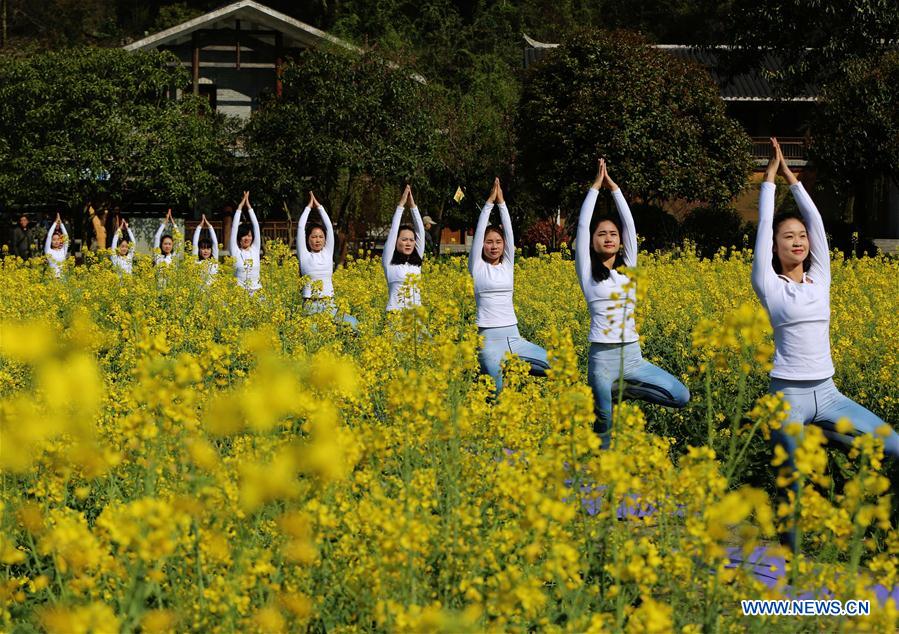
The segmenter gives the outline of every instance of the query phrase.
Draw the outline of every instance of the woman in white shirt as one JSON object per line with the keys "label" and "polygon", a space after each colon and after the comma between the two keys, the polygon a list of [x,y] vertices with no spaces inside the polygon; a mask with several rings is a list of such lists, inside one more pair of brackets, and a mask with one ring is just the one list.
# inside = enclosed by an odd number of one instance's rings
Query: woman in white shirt
{"label": "woman in white shirt", "polygon": [[[301,274],[311,280],[303,287],[304,309],[307,314],[315,314],[321,312],[329,312],[333,316],[337,316],[337,308],[333,301],[333,257],[335,241],[333,227],[326,211],[310,191],[309,202],[303,211],[298,222],[296,242]],[[359,323],[354,317],[344,314],[340,319],[355,329]],[[313,207],[317,208],[321,221],[309,223],[309,217]],[[321,283],[321,291],[313,291],[313,285],[316,281]]]}
{"label": "woman in white shirt", "polygon": [[47,234],[44,252],[47,257],[48,263],[56,278],[61,277],[62,271],[62,266],[67,257],[69,244],[68,239],[68,233],[59,213],[57,213],[54,223],[50,228]]}
{"label": "woman in white shirt", "polygon": [[[496,178],[490,195],[480,214],[469,257],[469,269],[473,279],[477,311],[477,325],[484,342],[479,353],[479,361],[482,372],[491,376],[495,382],[497,394],[501,391],[503,382],[501,364],[507,353],[517,356],[531,365],[531,375],[544,376],[549,368],[546,350],[522,338],[517,327],[518,323],[513,304],[514,280],[514,257],[515,251],[513,231],[509,213],[498,178]],[[495,201],[498,205],[501,219],[501,225],[489,225],[490,217]]]}
{"label": "woman in white shirt", "polygon": [[[595,416],[594,431],[601,437],[603,449],[608,447],[611,431],[613,396],[619,389],[619,381],[624,380],[624,395],[630,399],[638,399],[671,407],[684,407],[690,400],[689,390],[674,376],[643,359],[634,319],[636,295],[628,277],[617,269],[623,266],[636,267],[638,250],[635,225],[628,205],[619,189],[607,172],[605,160],[601,158],[596,179],[581,207],[576,238],[576,267],[579,280],[591,317],[589,340],[588,379],[593,392]],[[618,217],[593,217],[599,190],[604,186],[610,190],[618,212]]]}
{"label": "woman in white shirt", "polygon": [[[126,221],[121,220],[114,235],[111,248],[112,252],[111,258],[113,265],[123,273],[128,274],[132,274],[134,244],[135,240],[132,232]],[[123,231],[127,232],[127,235],[123,235]]]}
{"label": "woman in white shirt", "polygon": [[[410,185],[406,186],[396,208],[382,254],[382,262],[388,287],[389,295],[386,311],[395,311],[421,304],[419,288],[407,286],[407,277],[420,274],[424,253],[424,228],[420,212],[414,201]],[[410,206],[415,227],[400,222],[407,202]]]}
{"label": "woman in white shirt", "polygon": [[[204,214],[194,231],[192,242],[194,256],[199,260],[204,280],[207,285],[212,284],[218,271],[219,246],[215,230]],[[208,229],[209,237],[200,237],[204,227]]]}
{"label": "woman in white shirt", "polygon": [[[776,139],[771,138],[774,152],[760,190],[759,219],[751,279],[753,288],[767,312],[774,332],[775,350],[769,393],[780,392],[790,405],[790,423],[820,425],[828,438],[847,445],[851,444],[853,435],[872,434],[886,424],[878,416],[840,393],[833,382],[834,368],[830,352],[830,255],[822,218],[807,192],[788,167]],[[778,169],[787,180],[800,212],[774,213],[775,180]],[[781,430],[772,432],[772,440],[788,453],[783,467],[788,477],[794,476],[797,439]],[[899,458],[899,435],[891,429],[884,439],[885,454]],[[837,431],[836,424],[843,417],[851,422],[853,430],[847,434]],[[791,545],[797,546],[792,530],[782,535]],[[790,488],[796,491],[795,479]]]}
{"label": "woman in white shirt", "polygon": [[154,236],[154,250],[158,249],[160,253],[155,253],[154,258],[154,262],[157,266],[161,264],[169,265],[172,263],[174,255],[174,240],[171,234],[165,233],[168,224],[171,223],[174,229],[174,220],[172,216],[171,209],[168,209],[167,215],[157,230]]}
{"label": "woman in white shirt", "polygon": [[[261,237],[258,221],[249,201],[249,192],[245,190],[243,198],[234,213],[229,244],[230,253],[234,259],[235,275],[239,286],[245,289],[252,295],[262,289],[260,277]],[[251,227],[240,223],[242,209],[246,205]]]}

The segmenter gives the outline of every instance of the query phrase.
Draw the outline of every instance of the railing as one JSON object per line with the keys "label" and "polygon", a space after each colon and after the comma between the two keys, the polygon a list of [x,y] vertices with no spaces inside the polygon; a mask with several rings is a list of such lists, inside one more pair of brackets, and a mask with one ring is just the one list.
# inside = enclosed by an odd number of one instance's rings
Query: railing
{"label": "railing", "polygon": [[[784,155],[790,166],[803,166],[807,163],[808,157],[808,139],[801,137],[778,137],[778,141],[780,145]],[[771,155],[771,143],[769,138],[765,137],[752,137],[752,156],[757,164],[767,163]]]}

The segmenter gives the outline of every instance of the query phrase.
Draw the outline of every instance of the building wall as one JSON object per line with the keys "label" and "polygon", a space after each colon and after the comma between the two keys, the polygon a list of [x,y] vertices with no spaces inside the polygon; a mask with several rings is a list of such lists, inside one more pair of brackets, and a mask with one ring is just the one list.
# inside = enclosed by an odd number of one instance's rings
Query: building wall
{"label": "building wall", "polygon": [[274,93],[276,77],[274,69],[250,68],[237,69],[233,68],[200,68],[200,81],[201,85],[209,83],[215,87],[217,112],[227,115],[247,119],[259,106],[261,96],[265,93]]}
{"label": "building wall", "polygon": [[[268,55],[245,47],[240,48],[240,68],[237,68],[238,57],[236,47],[224,46],[215,46],[200,50],[200,87],[210,84],[215,87],[216,109],[221,113],[246,119],[258,108],[262,96],[267,92],[275,92],[276,83],[275,60]],[[192,58],[192,50],[189,45],[180,45],[171,49],[190,73]],[[293,49],[284,51],[285,56],[296,54],[298,50]]]}

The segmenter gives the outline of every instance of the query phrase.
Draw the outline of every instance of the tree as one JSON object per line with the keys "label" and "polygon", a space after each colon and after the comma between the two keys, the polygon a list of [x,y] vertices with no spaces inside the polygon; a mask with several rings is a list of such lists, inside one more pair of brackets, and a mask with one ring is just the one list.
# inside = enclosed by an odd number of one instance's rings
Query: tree
{"label": "tree", "polygon": [[595,174],[596,157],[605,156],[618,180],[630,194],[651,203],[673,198],[718,203],[729,201],[744,187],[750,166],[749,140],[739,124],[727,117],[715,84],[703,68],[647,46],[640,37],[623,32],[583,31],[574,34],[533,69],[526,78],[518,118],[520,168],[526,181],[547,208],[575,209],[583,195],[584,184]]}
{"label": "tree", "polygon": [[624,29],[641,32],[656,42],[666,44],[721,44],[733,0],[642,0],[638,3],[631,0],[605,0],[597,12],[598,16],[592,25],[600,25],[608,29]]}
{"label": "tree", "polygon": [[230,159],[230,128],[226,119],[209,111],[208,103],[187,95],[179,101],[172,99],[171,90],[188,87],[188,73],[174,64],[174,56],[160,53],[131,53],[120,50],[82,48],[37,55],[27,59],[7,59],[0,66],[0,198],[10,201],[60,202],[79,207],[84,201],[102,199],[122,203],[141,198],[191,205],[200,197],[220,189],[219,171]]}
{"label": "tree", "polygon": [[786,97],[816,94],[818,102],[807,122],[811,138],[810,156],[816,168],[827,176],[826,181],[846,204],[847,217],[871,230],[879,224],[889,179],[897,183],[899,116],[897,112],[897,58],[899,47],[899,4],[892,0],[817,0],[811,3],[800,0],[735,0],[729,42],[733,47],[728,61],[733,70],[762,69],[778,92]]}
{"label": "tree", "polygon": [[887,175],[899,186],[899,51],[892,51],[881,56],[873,63],[869,60],[854,60],[845,64],[845,73],[841,80],[824,87],[819,99],[819,105],[813,125],[814,133],[811,151],[816,163],[828,171],[834,183],[846,190],[864,174],[872,172]]}
{"label": "tree", "polygon": [[[877,58],[886,51],[895,49],[899,40],[899,3],[892,0],[745,0],[733,0],[728,42],[732,46],[731,63],[735,69],[756,68],[765,72],[783,94],[789,96],[807,92],[810,86],[822,86],[843,75],[843,65]],[[772,58],[778,61],[773,69],[771,62]]]}
{"label": "tree", "polygon": [[115,8],[112,2],[104,0],[8,0],[8,16],[10,32],[14,34],[20,33],[29,35],[48,45],[57,47],[104,40],[116,31],[115,20]]}
{"label": "tree", "polygon": [[886,187],[868,187],[880,181],[890,180],[899,187],[899,51],[891,51],[874,59],[852,60],[844,64],[844,74],[823,88],[812,124],[813,135],[810,153],[815,163],[826,175],[836,191],[849,199],[851,216],[866,217],[870,224],[878,219],[879,200],[869,201],[864,191],[887,191]]}
{"label": "tree", "polygon": [[[516,201],[512,208],[514,214],[521,209],[511,169],[514,155],[514,120],[519,94],[519,85],[514,75],[497,60],[493,64],[471,71],[472,79],[467,89],[440,87],[438,98],[433,101],[440,128],[438,139],[438,160],[427,177],[437,202],[434,215],[439,226],[468,227],[475,223],[479,210],[477,202],[482,201],[495,176],[501,176],[506,192],[511,192]],[[458,186],[468,194],[460,205],[450,201]]]}
{"label": "tree", "polygon": [[429,88],[405,66],[390,62],[372,51],[359,56],[309,50],[285,68],[282,97],[272,96],[252,117],[243,134],[253,188],[280,209],[283,201],[302,201],[306,190],[315,189],[323,201],[328,203],[334,220],[346,227],[360,218],[359,200],[386,186],[392,197],[406,181],[417,185],[434,165],[436,158],[437,121],[429,106]]}

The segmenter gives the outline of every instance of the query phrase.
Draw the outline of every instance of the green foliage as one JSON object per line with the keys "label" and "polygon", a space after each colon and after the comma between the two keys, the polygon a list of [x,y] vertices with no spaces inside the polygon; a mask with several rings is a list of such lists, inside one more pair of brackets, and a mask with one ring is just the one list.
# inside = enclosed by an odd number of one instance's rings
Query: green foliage
{"label": "green foliage", "polygon": [[639,229],[638,237],[640,249],[652,252],[680,247],[682,241],[680,224],[676,218],[659,206],[637,202],[629,204],[636,225]]}
{"label": "green foliage", "polygon": [[714,202],[728,201],[743,188],[750,167],[749,140],[738,124],[727,116],[715,85],[702,68],[647,46],[642,39],[631,34],[583,30],[574,35],[533,69],[526,79],[519,111],[518,132],[522,169],[527,183],[547,206],[561,203],[566,209],[576,209],[586,183],[595,176],[597,157],[607,157],[611,173],[627,179],[620,184],[633,196],[650,202],[673,198]]}
{"label": "green foliage", "polygon": [[666,44],[685,43],[694,44],[707,43],[716,44],[721,43],[729,14],[734,0],[644,0],[637,2],[630,0],[607,0],[602,3],[600,20],[594,23],[608,29],[625,29],[641,32],[656,42]]}
{"label": "green foliage", "polygon": [[[495,176],[501,177],[508,191],[513,192],[511,168],[515,145],[514,118],[519,96],[519,83],[499,61],[495,59],[472,71],[470,86],[465,90],[446,87],[435,88],[435,97],[433,101],[441,132],[438,136],[438,162],[428,175],[428,182],[433,190],[433,197],[438,203],[436,215],[442,226],[471,226],[480,210],[478,204],[489,189]],[[461,187],[467,194],[461,205],[450,201],[457,187]],[[513,208],[521,209],[517,197]]]}
{"label": "green foliage", "polygon": [[777,87],[788,95],[800,93],[815,85],[819,86],[841,76],[845,65],[878,56],[886,50],[894,49],[899,41],[899,3],[892,0],[735,0],[728,30],[730,43],[733,47],[735,65],[764,69],[772,55],[780,60],[782,66],[769,75]]}
{"label": "green foliage", "polygon": [[811,150],[815,162],[828,172],[829,180],[841,191],[851,191],[855,183],[870,175],[884,174],[899,185],[899,51],[892,51],[872,60],[854,60],[846,63],[842,76],[824,88],[813,125],[814,135]]}
{"label": "green foliage", "polygon": [[160,7],[158,14],[152,28],[153,31],[161,31],[177,25],[203,14],[201,10],[189,7],[187,2],[177,2],[177,3]]}
{"label": "green foliage", "polygon": [[719,249],[731,247],[744,248],[744,236],[748,236],[752,231],[752,226],[745,223],[737,212],[729,208],[699,207],[690,211],[684,219],[681,228],[682,237],[691,241],[697,246],[697,250],[700,255],[707,258],[712,258]]}
{"label": "green foliage", "polygon": [[117,30],[115,6],[108,0],[7,0],[7,21],[9,32],[14,35],[22,33],[53,47],[60,47],[99,41],[106,39]]}
{"label": "green foliage", "polygon": [[38,55],[22,60],[8,60],[0,66],[0,198],[13,202],[62,202],[71,204],[100,199],[125,202],[141,198],[191,205],[198,197],[220,189],[218,170],[229,161],[229,124],[224,118],[209,111],[208,103],[188,96],[175,102],[169,95],[171,90],[188,85],[185,70],[171,64],[173,57],[159,53],[130,53],[122,50],[81,48]]}
{"label": "green foliage", "polygon": [[303,200],[306,189],[316,189],[336,220],[349,220],[358,212],[353,203],[364,191],[384,186],[399,190],[402,183],[420,180],[435,165],[437,124],[429,105],[429,88],[416,80],[409,68],[389,62],[374,52],[353,56],[310,50],[284,69],[282,98],[272,97],[253,117],[244,132],[253,189],[270,198],[267,204],[279,207],[283,201]]}

